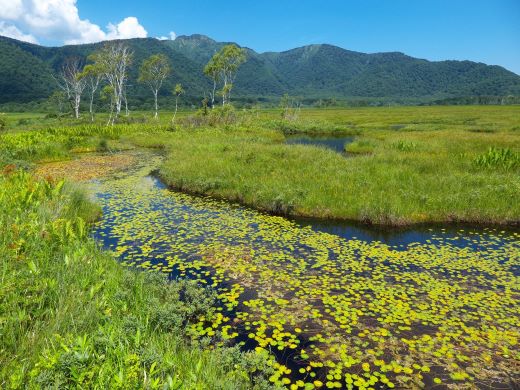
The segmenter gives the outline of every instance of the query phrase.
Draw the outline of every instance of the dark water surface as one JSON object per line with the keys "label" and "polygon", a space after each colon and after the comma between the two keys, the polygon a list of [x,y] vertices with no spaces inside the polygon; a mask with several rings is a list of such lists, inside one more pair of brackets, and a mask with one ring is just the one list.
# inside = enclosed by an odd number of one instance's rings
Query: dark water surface
{"label": "dark water surface", "polygon": [[340,153],[345,153],[345,146],[353,141],[355,137],[349,136],[339,136],[339,137],[328,135],[318,135],[314,136],[304,135],[287,135],[286,138],[286,144],[292,144],[311,145],[323,147],[333,150]]}
{"label": "dark water surface", "polygon": [[462,248],[466,247],[476,250],[482,249],[481,243],[485,242],[487,248],[493,241],[495,249],[503,244],[503,239],[518,239],[520,232],[519,228],[510,226],[506,227],[497,227],[473,226],[466,224],[435,224],[414,225],[407,227],[386,227],[367,225],[350,221],[334,220],[327,220],[312,218],[291,218],[301,226],[308,226],[314,231],[332,234],[347,239],[357,239],[368,242],[380,242],[398,250],[405,250],[411,244],[429,244],[437,242],[448,241],[453,245]]}

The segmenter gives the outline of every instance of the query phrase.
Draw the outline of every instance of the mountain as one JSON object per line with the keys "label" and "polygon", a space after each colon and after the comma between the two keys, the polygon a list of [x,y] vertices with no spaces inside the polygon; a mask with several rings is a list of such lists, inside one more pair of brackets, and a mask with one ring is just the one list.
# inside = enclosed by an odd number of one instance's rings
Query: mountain
{"label": "mountain", "polygon": [[[323,44],[307,46],[279,53],[271,52],[259,53],[247,48],[248,60],[240,69],[233,93],[237,99],[252,102],[276,99],[285,93],[302,97],[307,100],[330,98],[344,100],[358,98],[428,101],[471,96],[491,96],[520,95],[520,76],[501,67],[468,61],[445,61],[435,62],[414,58],[398,52],[369,54],[350,51],[331,45]],[[86,58],[89,54],[99,49],[103,43],[57,47],[44,47],[0,36],[0,103],[25,103],[47,98],[57,87],[53,77],[67,57]],[[187,99],[197,103],[210,88],[212,83],[202,74],[202,69],[214,53],[226,44],[202,35],[179,36],[175,41],[161,41],[153,38],[131,39],[124,42],[134,51],[134,65],[130,70],[129,94],[132,104],[140,106],[150,104],[149,90],[137,83],[138,68],[143,60],[153,54],[162,53],[169,58],[174,70],[173,76],[166,82],[162,92],[163,98],[171,95],[171,90],[176,83],[183,83],[187,92]]]}

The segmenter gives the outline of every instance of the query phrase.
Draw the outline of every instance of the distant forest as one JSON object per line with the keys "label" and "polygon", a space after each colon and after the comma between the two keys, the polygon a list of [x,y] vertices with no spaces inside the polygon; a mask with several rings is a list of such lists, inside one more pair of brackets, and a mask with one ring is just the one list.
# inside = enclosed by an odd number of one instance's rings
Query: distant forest
{"label": "distant forest", "polygon": [[[520,104],[520,76],[501,67],[466,61],[450,61],[432,62],[397,53],[364,54],[329,45],[312,45],[280,53],[258,53],[246,48],[246,61],[240,68],[233,89],[233,103],[240,108],[258,105],[275,108],[285,93],[299,100],[303,106],[323,107],[346,106],[491,104]],[[185,107],[200,107],[203,99],[211,95],[212,81],[203,71],[210,58],[226,45],[201,35],[181,36],[173,41],[161,41],[153,38],[124,40],[133,54],[128,73],[128,103],[131,109],[151,110],[154,103],[148,88],[138,81],[139,69],[144,60],[158,53],[166,57],[171,65],[172,72],[158,93],[161,109],[172,109],[175,105],[175,85],[182,84],[184,91],[180,104]],[[58,89],[56,76],[63,65],[69,58],[78,58],[86,65],[88,56],[103,47],[103,43],[49,48],[0,37],[0,111],[52,111],[57,108],[52,96]],[[106,102],[97,94],[94,103],[98,111],[106,109]]]}

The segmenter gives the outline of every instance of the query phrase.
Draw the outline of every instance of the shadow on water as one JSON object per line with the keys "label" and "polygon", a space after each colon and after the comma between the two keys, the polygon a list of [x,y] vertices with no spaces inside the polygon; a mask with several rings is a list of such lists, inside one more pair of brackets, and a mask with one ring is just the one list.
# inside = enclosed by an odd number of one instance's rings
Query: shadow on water
{"label": "shadow on water", "polygon": [[[411,244],[429,244],[449,240],[451,245],[463,248],[467,247],[477,250],[481,249],[479,242],[486,241],[486,247],[489,247],[489,236],[500,237],[510,237],[520,232],[520,227],[478,226],[467,224],[431,224],[415,225],[407,227],[390,227],[367,225],[359,222],[344,220],[330,220],[318,218],[300,217],[285,217],[301,227],[310,227],[313,231],[331,234],[348,240],[353,239],[368,242],[380,242],[396,250],[405,250]],[[157,177],[157,171],[144,178],[150,185],[161,190],[167,190],[168,186]],[[245,206],[228,203],[228,206],[237,209],[243,209],[252,210]],[[497,244],[490,247],[497,247],[501,245],[501,240],[495,240]],[[190,195],[194,197],[204,199],[196,195]]]}
{"label": "shadow on water", "polygon": [[[478,242],[488,240],[490,236],[499,237],[511,237],[520,232],[520,228],[510,226],[506,227],[496,226],[475,226],[468,224],[432,224],[414,225],[406,227],[390,227],[366,225],[352,221],[332,220],[327,220],[315,218],[297,218],[290,218],[301,226],[308,226],[314,231],[332,234],[345,239],[356,239],[368,242],[380,242],[396,250],[405,250],[411,244],[429,244],[449,240],[450,244],[461,248],[468,247],[476,250],[481,249]],[[501,244],[501,240],[496,240],[496,247]],[[488,241],[485,247],[490,247]]]}

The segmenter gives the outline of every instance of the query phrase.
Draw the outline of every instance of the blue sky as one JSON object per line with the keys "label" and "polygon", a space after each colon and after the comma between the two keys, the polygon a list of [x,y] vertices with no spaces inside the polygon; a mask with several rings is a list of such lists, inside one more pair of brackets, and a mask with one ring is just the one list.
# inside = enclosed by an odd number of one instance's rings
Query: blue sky
{"label": "blue sky", "polygon": [[[233,41],[258,51],[280,51],[313,43],[330,43],[352,50],[366,52],[400,51],[413,56],[431,60],[464,59],[501,65],[520,75],[520,0],[357,0],[307,1],[303,0],[223,1],[179,1],[59,0],[63,5],[63,14],[56,15],[56,29],[44,31],[13,15],[2,15],[1,6],[18,2],[25,3],[24,15],[50,0],[0,0],[0,35],[3,27],[5,31],[17,31],[35,42],[47,44],[75,43],[119,37],[136,36],[167,37],[171,31],[179,35],[204,34],[220,41]],[[82,32],[74,31],[74,27],[81,24]]]}

